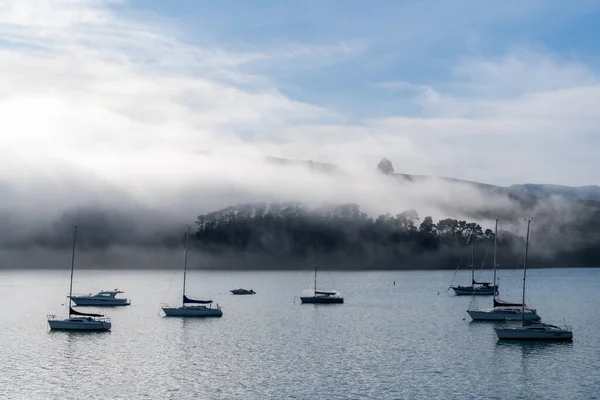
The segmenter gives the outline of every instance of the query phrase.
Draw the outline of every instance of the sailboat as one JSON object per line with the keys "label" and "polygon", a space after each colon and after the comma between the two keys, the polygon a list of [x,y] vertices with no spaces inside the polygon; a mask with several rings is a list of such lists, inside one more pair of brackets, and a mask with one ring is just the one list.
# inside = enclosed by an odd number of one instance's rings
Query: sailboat
{"label": "sailboat", "polygon": [[474,231],[472,231],[469,239],[471,242],[471,272],[472,282],[470,286],[451,286],[457,296],[462,295],[493,295],[497,294],[498,290],[498,286],[494,281],[494,285],[488,282],[479,282],[475,281],[474,275],[475,267],[474,254],[475,240],[474,235]]}
{"label": "sailboat", "polygon": [[314,285],[313,290],[308,289],[301,297],[301,303],[326,304],[332,304],[336,303],[339,304],[344,302],[344,300],[340,293],[336,290],[318,290],[317,287],[318,254],[318,243],[317,245],[315,258],[314,281]]}
{"label": "sailboat", "polygon": [[568,326],[561,327],[540,322],[527,320],[525,316],[526,266],[527,268],[527,260],[531,219],[528,219],[525,252],[524,263],[523,284],[521,310],[521,322],[516,324],[508,324],[496,327],[495,330],[499,340],[548,340],[555,341],[572,340],[573,337],[572,328]]}
{"label": "sailboat", "polygon": [[50,329],[61,330],[86,331],[109,331],[112,326],[110,319],[106,318],[102,314],[84,313],[76,311],[71,307],[73,282],[74,263],[76,242],[77,226],[73,226],[73,243],[71,269],[70,280],[70,285],[68,301],[68,307],[69,313],[67,319],[58,318],[54,315],[48,315],[48,322]]}
{"label": "sailboat", "polygon": [[186,295],[187,258],[190,233],[190,227],[188,224],[187,230],[185,251],[182,298],[182,306],[178,307],[170,307],[166,305],[162,307],[162,309],[166,316],[187,317],[221,317],[223,314],[218,304],[213,308],[212,306],[213,300],[200,300],[189,298]]}
{"label": "sailboat", "polygon": [[[493,295],[493,308],[485,310],[479,310],[473,302],[467,312],[472,319],[476,321],[488,321],[511,320],[520,320],[522,317],[527,320],[539,320],[540,318],[535,309],[525,308],[525,313],[521,313],[521,304],[498,300],[496,297],[496,291]],[[496,285],[497,254],[497,244],[498,220],[496,218],[494,240],[494,249],[493,260],[494,266],[493,281]]]}

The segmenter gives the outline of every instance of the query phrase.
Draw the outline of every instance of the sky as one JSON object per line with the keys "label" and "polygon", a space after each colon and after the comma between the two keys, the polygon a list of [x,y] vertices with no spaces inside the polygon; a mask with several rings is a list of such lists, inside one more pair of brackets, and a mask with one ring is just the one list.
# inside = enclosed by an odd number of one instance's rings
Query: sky
{"label": "sky", "polygon": [[82,159],[108,165],[116,158],[129,160],[155,152],[205,151],[262,154],[372,168],[383,157],[390,158],[398,172],[439,175],[503,185],[528,182],[573,185],[597,184],[598,149],[599,49],[595,40],[600,33],[600,3],[586,0],[570,3],[559,1],[306,1],[300,2],[246,1],[32,0],[0,1],[0,53],[4,75],[0,85],[1,151],[42,164],[53,160]]}
{"label": "sky", "polygon": [[[429,212],[426,199],[438,196],[440,189],[449,202],[484,203],[488,201],[464,188],[423,187],[409,193],[369,174],[383,156],[391,160],[397,172],[458,178],[499,185],[546,183],[570,185],[598,185],[600,105],[599,65],[600,5],[597,1],[564,2],[551,0],[507,1],[320,1],[284,2],[278,1],[0,0],[0,158],[0,187],[4,219],[51,224],[61,219],[77,220],[66,211],[79,207],[118,208],[121,216],[134,211],[144,219],[168,208],[185,222],[202,212],[246,200],[358,201],[374,213],[399,212],[418,204]],[[336,163],[347,173],[344,179],[329,180],[306,171],[280,171],[259,161],[265,156]],[[174,215],[162,216],[166,225]]]}

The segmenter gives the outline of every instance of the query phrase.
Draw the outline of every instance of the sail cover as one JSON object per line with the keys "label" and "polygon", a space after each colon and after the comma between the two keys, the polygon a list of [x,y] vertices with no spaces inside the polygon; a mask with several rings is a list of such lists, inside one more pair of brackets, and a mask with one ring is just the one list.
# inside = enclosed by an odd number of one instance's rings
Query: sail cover
{"label": "sail cover", "polygon": [[317,291],[315,291],[315,295],[324,295],[331,296],[336,295],[336,292]]}
{"label": "sail cover", "polygon": [[487,286],[491,286],[491,283],[489,282],[478,282],[474,280],[472,280],[472,283],[473,285],[478,284]]}
{"label": "sail cover", "polygon": [[[505,306],[518,306],[518,307],[522,306],[522,303],[515,302],[511,302],[498,299],[494,299],[494,307]],[[527,307],[526,303],[525,306]]]}
{"label": "sail cover", "polygon": [[93,317],[103,317],[103,315],[101,314],[88,313],[84,313],[74,310],[71,306],[70,309],[70,315],[86,316]]}
{"label": "sail cover", "polygon": [[209,304],[213,302],[212,300],[201,300],[191,299],[189,298],[185,295],[183,295],[183,302],[184,304],[188,303],[205,304]]}

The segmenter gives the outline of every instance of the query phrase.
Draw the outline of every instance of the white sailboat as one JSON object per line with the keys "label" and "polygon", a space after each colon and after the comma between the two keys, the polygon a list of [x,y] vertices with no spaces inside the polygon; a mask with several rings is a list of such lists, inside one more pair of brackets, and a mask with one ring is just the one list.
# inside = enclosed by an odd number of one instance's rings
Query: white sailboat
{"label": "white sailboat", "polygon": [[[472,319],[476,321],[492,321],[515,320],[519,320],[523,318],[527,320],[539,320],[540,318],[535,309],[525,307],[524,313],[522,313],[521,304],[505,302],[496,298],[496,293],[493,294],[493,308],[485,310],[479,310],[476,305],[472,302],[467,312]],[[497,254],[497,245],[498,219],[496,219],[494,241],[494,251],[493,258],[494,268],[493,281],[496,285]]]}
{"label": "white sailboat", "polygon": [[531,219],[528,219],[524,264],[523,285],[521,311],[521,322],[516,324],[508,324],[496,327],[495,330],[499,340],[526,340],[555,341],[572,340],[573,337],[572,328],[568,326],[560,327],[540,322],[530,321],[525,318],[525,301],[526,279],[526,271]]}
{"label": "white sailboat", "polygon": [[221,317],[223,314],[218,304],[213,308],[212,306],[213,300],[199,300],[188,298],[186,295],[187,258],[190,232],[190,227],[188,224],[187,229],[184,264],[183,287],[182,293],[183,293],[182,305],[179,307],[171,307],[167,305],[163,305],[162,309],[166,316],[183,317]]}
{"label": "white sailboat", "polygon": [[344,300],[339,291],[335,290],[317,290],[317,280],[318,258],[318,244],[317,247],[315,258],[314,283],[313,290],[308,289],[304,291],[303,295],[301,297],[301,303],[324,304],[340,304],[344,302]]}
{"label": "white sailboat", "polygon": [[60,330],[83,331],[109,331],[112,326],[110,319],[105,317],[101,314],[83,313],[74,310],[71,306],[73,281],[73,277],[75,253],[77,226],[73,226],[74,230],[72,256],[70,283],[68,302],[68,309],[69,311],[68,318],[59,318],[54,315],[48,315],[48,323],[51,329]]}
{"label": "white sailboat", "polygon": [[488,282],[479,282],[475,281],[474,274],[475,267],[474,254],[474,249],[475,243],[474,232],[472,232],[469,238],[471,241],[471,285],[469,286],[451,286],[457,296],[466,295],[493,295],[497,294],[498,290],[498,286],[495,282],[492,284]]}
{"label": "white sailboat", "polygon": [[115,297],[119,294],[125,293],[117,289],[112,290],[103,290],[96,294],[82,295],[74,295],[71,297],[74,303],[79,306],[124,306],[132,304],[127,298],[123,298]]}

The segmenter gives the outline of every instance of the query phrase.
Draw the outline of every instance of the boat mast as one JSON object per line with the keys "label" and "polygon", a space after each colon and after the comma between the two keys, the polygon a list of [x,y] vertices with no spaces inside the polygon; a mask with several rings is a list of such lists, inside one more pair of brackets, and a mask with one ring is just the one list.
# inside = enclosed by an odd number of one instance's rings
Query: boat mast
{"label": "boat mast", "polygon": [[497,239],[498,223],[498,219],[496,219],[495,227],[494,240],[494,246],[493,261],[494,265],[493,282],[493,300],[495,304],[496,294],[496,279],[497,257]]}
{"label": "boat mast", "polygon": [[71,304],[72,292],[73,282],[74,262],[75,252],[76,242],[76,238],[77,226],[73,225],[73,238],[72,259],[71,265],[70,286],[69,293],[68,308],[68,312],[69,318],[71,315]]}
{"label": "boat mast", "polygon": [[189,240],[190,232],[190,225],[186,225],[187,228],[186,239],[185,255],[184,260],[184,265],[183,286],[183,296],[185,296],[186,282],[187,263],[188,249]]}
{"label": "boat mast", "polygon": [[316,297],[317,285],[317,276],[318,258],[318,240],[317,238],[316,245],[315,264],[314,286],[314,294]]}
{"label": "boat mast", "polygon": [[472,280],[472,285],[476,284],[475,283],[474,276],[474,270],[475,266],[474,261],[474,257],[475,253],[474,248],[475,244],[474,235],[474,227],[471,233],[471,260]]}
{"label": "boat mast", "polygon": [[531,219],[527,219],[528,225],[527,224],[526,244],[525,248],[524,265],[523,286],[522,303],[522,320],[524,320],[525,308],[525,301],[526,279],[526,272],[527,262],[528,250],[529,236]]}

